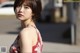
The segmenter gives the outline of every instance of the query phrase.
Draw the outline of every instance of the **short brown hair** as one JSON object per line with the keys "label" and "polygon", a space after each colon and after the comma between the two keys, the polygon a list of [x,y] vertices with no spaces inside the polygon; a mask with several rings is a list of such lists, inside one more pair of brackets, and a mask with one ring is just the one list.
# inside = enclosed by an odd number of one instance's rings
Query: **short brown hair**
{"label": "short brown hair", "polygon": [[15,10],[17,6],[21,5],[25,2],[26,2],[26,6],[27,5],[31,8],[34,15],[33,18],[32,16],[33,21],[37,19],[39,16],[40,18],[42,8],[41,4],[41,0],[15,0],[14,6],[14,10]]}

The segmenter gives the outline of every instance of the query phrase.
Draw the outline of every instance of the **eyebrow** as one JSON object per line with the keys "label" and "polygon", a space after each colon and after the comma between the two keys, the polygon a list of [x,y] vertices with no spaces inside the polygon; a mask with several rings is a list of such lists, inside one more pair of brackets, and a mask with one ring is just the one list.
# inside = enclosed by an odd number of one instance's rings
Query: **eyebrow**
{"label": "eyebrow", "polygon": [[28,6],[30,4],[24,4],[24,6]]}

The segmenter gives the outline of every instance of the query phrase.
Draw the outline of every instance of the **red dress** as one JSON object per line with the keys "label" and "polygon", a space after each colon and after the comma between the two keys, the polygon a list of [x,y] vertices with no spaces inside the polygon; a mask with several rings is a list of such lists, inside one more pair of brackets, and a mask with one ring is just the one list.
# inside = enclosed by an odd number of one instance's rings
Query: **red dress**
{"label": "red dress", "polygon": [[37,32],[38,37],[38,41],[36,45],[32,47],[32,53],[42,53],[42,49],[43,45],[40,33]]}
{"label": "red dress", "polygon": [[[39,34],[38,30],[35,31],[37,31],[37,35],[38,37],[36,45],[32,46],[32,53],[42,53],[42,49],[43,45],[42,39],[40,33]],[[12,45],[10,48],[10,53],[20,53],[20,47],[18,43],[17,41],[17,43]],[[17,40],[19,40],[19,36],[18,35]],[[14,46],[15,46],[15,47],[14,48]]]}

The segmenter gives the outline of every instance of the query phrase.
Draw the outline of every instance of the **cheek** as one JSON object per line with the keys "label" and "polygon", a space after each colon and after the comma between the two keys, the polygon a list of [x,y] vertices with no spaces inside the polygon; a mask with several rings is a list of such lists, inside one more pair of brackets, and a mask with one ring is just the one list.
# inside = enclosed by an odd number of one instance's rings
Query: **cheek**
{"label": "cheek", "polygon": [[15,9],[15,11],[14,11],[16,16],[18,16],[19,9]]}
{"label": "cheek", "polygon": [[18,12],[15,8],[15,12],[14,10],[16,18],[18,19]]}
{"label": "cheek", "polygon": [[32,11],[28,10],[26,11],[25,12],[26,16],[31,17],[32,17]]}
{"label": "cheek", "polygon": [[14,13],[15,11],[15,16],[17,14],[17,10],[15,8]]}
{"label": "cheek", "polygon": [[15,10],[16,15],[20,10],[21,9],[17,7]]}

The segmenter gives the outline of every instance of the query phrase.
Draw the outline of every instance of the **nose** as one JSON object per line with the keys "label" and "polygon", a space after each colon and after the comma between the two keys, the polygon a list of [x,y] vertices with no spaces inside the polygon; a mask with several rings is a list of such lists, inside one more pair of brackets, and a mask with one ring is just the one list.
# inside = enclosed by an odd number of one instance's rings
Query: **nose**
{"label": "nose", "polygon": [[20,7],[19,12],[23,12],[24,8],[22,7]]}

